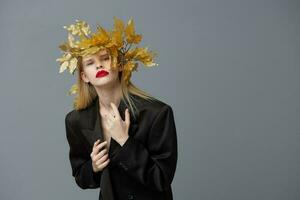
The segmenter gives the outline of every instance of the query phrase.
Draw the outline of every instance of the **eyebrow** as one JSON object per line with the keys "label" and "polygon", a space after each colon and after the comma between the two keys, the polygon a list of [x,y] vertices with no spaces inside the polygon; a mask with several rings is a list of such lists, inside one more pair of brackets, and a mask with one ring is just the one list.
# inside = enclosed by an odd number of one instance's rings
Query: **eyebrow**
{"label": "eyebrow", "polygon": [[[110,55],[107,53],[99,56],[102,58]],[[82,62],[84,62],[85,63],[91,61],[91,58],[88,59]]]}
{"label": "eyebrow", "polygon": [[107,54],[100,55],[101,59],[103,57],[109,56],[109,54],[105,53]]}

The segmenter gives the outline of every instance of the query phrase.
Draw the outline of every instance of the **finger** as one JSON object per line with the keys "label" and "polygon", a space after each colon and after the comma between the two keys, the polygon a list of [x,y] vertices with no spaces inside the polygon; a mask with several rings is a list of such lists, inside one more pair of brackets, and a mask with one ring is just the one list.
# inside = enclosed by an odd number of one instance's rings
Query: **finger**
{"label": "finger", "polygon": [[106,148],[104,149],[98,153],[95,157],[95,160],[98,160],[102,157],[107,153],[107,149]]}
{"label": "finger", "polygon": [[113,117],[113,114],[109,113],[106,117],[106,123],[107,127],[110,127],[115,120],[116,118]]}
{"label": "finger", "polygon": [[99,139],[95,141],[93,147],[95,147],[100,141],[100,139]]}
{"label": "finger", "polygon": [[114,113],[114,111],[112,111],[110,112],[107,114],[106,113],[105,119],[106,117],[106,121],[107,123],[116,119],[112,116],[116,115]]}
{"label": "finger", "polygon": [[99,150],[100,149],[107,145],[107,140],[106,140],[102,142],[95,147],[95,149]]}
{"label": "finger", "polygon": [[97,155],[100,149],[104,148],[105,146],[106,144],[107,146],[107,141],[105,141],[99,144],[95,147],[95,152],[94,150],[95,154],[96,155]]}
{"label": "finger", "polygon": [[100,165],[108,159],[109,159],[108,154],[105,154],[103,157],[95,162],[95,165],[98,166]]}
{"label": "finger", "polygon": [[106,154],[100,158],[96,163],[96,165],[98,165],[104,162],[108,159],[108,154]]}
{"label": "finger", "polygon": [[[99,158],[98,153],[100,148],[102,147],[102,149],[105,144],[106,143],[108,142],[105,141],[103,142],[96,147],[95,148],[92,153],[91,156],[91,157],[93,161],[97,161]],[[103,149],[106,150],[106,148]],[[102,153],[103,154],[106,152]],[[103,144],[104,142],[104,145]]]}
{"label": "finger", "polygon": [[121,117],[120,116],[118,109],[114,103],[112,102],[111,101],[111,106],[113,110],[116,117],[117,118]]}
{"label": "finger", "polygon": [[101,169],[102,169],[107,166],[107,165],[110,161],[110,159],[107,159],[106,161],[96,166]]}
{"label": "finger", "polygon": [[94,150],[96,146],[100,141],[100,139],[98,139],[98,141],[97,139],[95,143],[94,141],[93,149],[90,155],[92,157],[94,154]]}
{"label": "finger", "polygon": [[110,115],[111,119],[115,119],[116,118],[116,114],[113,112],[111,112]]}

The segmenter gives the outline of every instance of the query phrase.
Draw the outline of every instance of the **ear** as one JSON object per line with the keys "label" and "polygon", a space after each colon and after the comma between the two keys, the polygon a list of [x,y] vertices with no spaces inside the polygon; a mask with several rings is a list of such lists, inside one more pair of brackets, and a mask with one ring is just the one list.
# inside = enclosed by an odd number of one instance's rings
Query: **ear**
{"label": "ear", "polygon": [[81,77],[84,82],[88,83],[89,81],[84,72],[83,70],[81,73]]}

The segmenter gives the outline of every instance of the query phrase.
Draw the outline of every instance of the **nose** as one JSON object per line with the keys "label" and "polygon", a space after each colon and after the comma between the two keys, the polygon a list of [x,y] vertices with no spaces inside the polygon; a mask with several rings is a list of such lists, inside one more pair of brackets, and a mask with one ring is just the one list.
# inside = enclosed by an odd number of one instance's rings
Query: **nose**
{"label": "nose", "polygon": [[99,66],[98,64],[96,67],[96,71],[97,70],[100,68],[102,68],[102,65]]}

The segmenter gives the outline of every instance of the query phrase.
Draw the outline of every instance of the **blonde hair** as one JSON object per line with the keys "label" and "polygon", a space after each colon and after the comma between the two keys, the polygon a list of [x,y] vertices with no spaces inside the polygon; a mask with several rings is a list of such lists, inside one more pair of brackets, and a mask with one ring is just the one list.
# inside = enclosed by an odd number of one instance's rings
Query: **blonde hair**
{"label": "blonde hair", "polygon": [[[97,97],[97,93],[93,85],[89,83],[84,82],[81,77],[81,73],[83,70],[82,61],[82,57],[80,56],[79,55],[78,60],[77,80],[78,90],[77,95],[74,100],[73,106],[75,110],[81,110],[87,108]],[[150,95],[150,94],[134,85],[129,79],[128,86],[126,83],[121,70],[119,73],[119,80],[121,85],[122,91],[122,100],[124,100],[125,104],[129,106],[131,113],[133,113],[133,117],[136,117],[137,108],[133,100],[130,96],[130,93],[138,96],[148,101],[154,101],[157,99],[156,98]],[[113,63],[113,59],[121,59],[118,57],[119,58],[112,57],[112,62],[110,63]]]}

